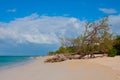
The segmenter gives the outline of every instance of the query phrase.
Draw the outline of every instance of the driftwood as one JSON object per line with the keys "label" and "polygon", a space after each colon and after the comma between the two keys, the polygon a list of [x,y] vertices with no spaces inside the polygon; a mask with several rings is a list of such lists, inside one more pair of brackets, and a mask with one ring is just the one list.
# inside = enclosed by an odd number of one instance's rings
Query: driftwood
{"label": "driftwood", "polygon": [[56,54],[58,55],[54,55],[54,57],[49,58],[44,61],[47,62],[51,62],[51,63],[55,62],[59,62],[67,60],[76,59],[80,59],[80,55],[76,55],[66,54]]}

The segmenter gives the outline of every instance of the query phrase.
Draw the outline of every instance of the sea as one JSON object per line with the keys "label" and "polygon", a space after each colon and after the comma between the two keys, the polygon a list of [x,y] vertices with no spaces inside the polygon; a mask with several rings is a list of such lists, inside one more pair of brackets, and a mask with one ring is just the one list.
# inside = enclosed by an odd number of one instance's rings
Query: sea
{"label": "sea", "polygon": [[0,71],[3,70],[11,68],[18,66],[23,65],[27,63],[34,61],[33,60],[32,56],[0,56]]}

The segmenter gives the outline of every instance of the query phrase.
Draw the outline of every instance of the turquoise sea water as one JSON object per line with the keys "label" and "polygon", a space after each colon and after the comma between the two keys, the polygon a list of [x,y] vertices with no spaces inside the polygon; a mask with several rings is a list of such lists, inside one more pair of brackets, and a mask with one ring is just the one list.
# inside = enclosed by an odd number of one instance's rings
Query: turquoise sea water
{"label": "turquoise sea water", "polygon": [[27,62],[27,61],[31,60],[31,57],[29,56],[0,56],[0,69],[4,67],[6,67],[18,64]]}

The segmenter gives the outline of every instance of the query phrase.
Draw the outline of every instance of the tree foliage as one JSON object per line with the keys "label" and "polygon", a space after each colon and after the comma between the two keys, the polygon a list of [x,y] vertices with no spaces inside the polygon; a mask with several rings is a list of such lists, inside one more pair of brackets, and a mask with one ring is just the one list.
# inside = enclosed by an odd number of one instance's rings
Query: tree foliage
{"label": "tree foliage", "polygon": [[114,46],[113,46],[117,51],[117,55],[120,55],[120,35],[117,35],[115,41],[114,42]]}
{"label": "tree foliage", "polygon": [[[114,34],[110,33],[109,28],[110,25],[107,23],[108,19],[108,17],[106,17],[98,21],[92,22],[86,22],[84,33],[79,36],[75,38],[60,38],[60,40],[62,47],[61,47],[55,52],[62,53],[72,53],[70,52],[81,55],[83,58],[86,55],[90,55],[91,58],[94,57],[94,53],[102,53],[106,54],[110,53],[111,54],[115,53],[115,50],[113,48],[113,44],[115,48],[120,50],[120,35],[116,40],[116,45],[114,45],[115,43],[113,36],[113,35]],[[119,42],[119,46],[118,44]]]}

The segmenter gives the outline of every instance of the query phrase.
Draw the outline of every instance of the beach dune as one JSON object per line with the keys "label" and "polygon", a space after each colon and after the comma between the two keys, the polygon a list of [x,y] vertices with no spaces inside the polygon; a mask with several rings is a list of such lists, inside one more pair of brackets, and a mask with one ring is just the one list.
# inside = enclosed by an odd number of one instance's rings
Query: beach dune
{"label": "beach dune", "polygon": [[0,80],[120,80],[120,69],[118,68],[120,65],[120,63],[118,63],[120,60],[120,56],[118,56],[114,58],[103,57],[105,58],[86,59],[78,60],[69,60],[61,62],[53,63],[44,63],[44,57],[36,60],[33,62],[26,64],[22,66],[21,64],[21,66],[6,70],[0,72]]}

